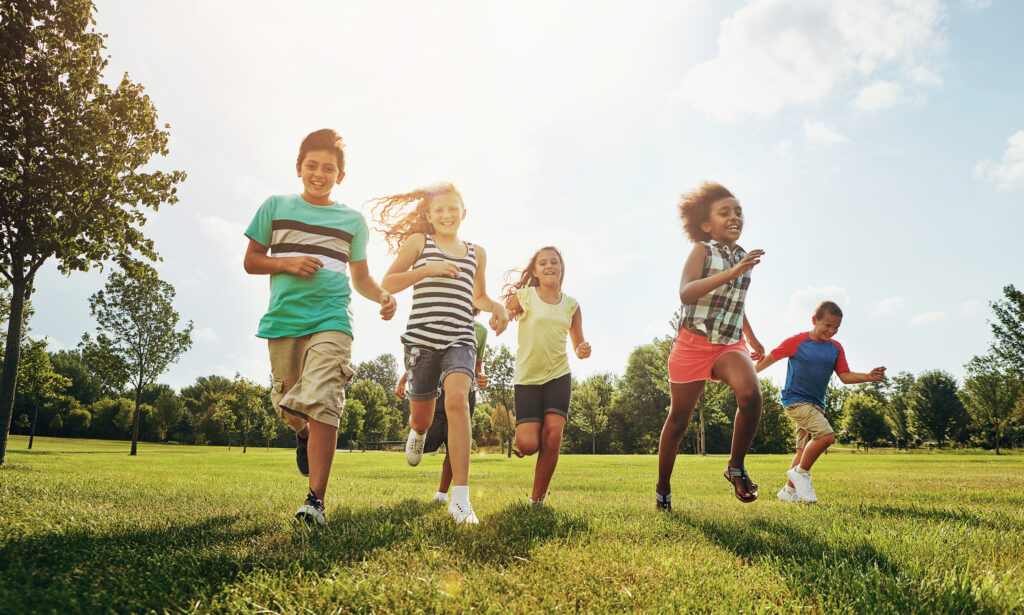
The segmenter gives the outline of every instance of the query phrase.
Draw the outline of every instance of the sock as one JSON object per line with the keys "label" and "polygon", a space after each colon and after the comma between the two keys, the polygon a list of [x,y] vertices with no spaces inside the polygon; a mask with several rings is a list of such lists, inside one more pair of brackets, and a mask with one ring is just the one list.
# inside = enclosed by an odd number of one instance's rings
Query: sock
{"label": "sock", "polygon": [[438,491],[435,494],[434,498],[444,497],[446,498],[447,497],[447,493],[446,492]]}
{"label": "sock", "polygon": [[785,485],[784,486],[784,490],[788,493],[794,493],[796,488],[791,486],[787,484]]}
{"label": "sock", "polygon": [[469,499],[468,495],[469,493],[468,489],[468,485],[457,486],[452,486],[452,492],[451,499],[459,501],[468,503]]}
{"label": "sock", "polygon": [[802,466],[798,466],[795,471],[801,474],[809,474],[809,470],[804,469]]}

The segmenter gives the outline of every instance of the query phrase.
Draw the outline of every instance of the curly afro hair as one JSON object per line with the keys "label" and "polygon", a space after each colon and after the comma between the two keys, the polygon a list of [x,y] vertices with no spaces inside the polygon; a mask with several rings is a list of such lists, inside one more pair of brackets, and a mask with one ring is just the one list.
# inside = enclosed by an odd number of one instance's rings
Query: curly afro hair
{"label": "curly afro hair", "polygon": [[694,189],[682,194],[678,206],[679,215],[685,234],[694,243],[711,239],[709,234],[701,229],[701,225],[708,220],[710,209],[712,204],[724,198],[735,198],[733,194],[721,184],[705,181]]}

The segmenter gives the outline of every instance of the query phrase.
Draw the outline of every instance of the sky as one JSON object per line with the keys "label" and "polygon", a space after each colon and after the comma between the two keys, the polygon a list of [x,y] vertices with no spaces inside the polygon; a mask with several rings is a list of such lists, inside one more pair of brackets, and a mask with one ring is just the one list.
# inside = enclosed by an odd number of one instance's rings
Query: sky
{"label": "sky", "polygon": [[[179,389],[211,374],[269,380],[266,342],[254,336],[269,296],[268,279],[243,272],[244,229],[267,195],[302,192],[294,165],[300,140],[314,129],[334,127],[346,140],[346,177],[332,197],[369,215],[367,200],[448,179],[462,191],[468,213],[459,235],[486,248],[488,291],[498,296],[506,270],[524,266],[537,247],[556,244],[565,256],[564,291],[578,299],[592,357],[570,362],[575,377],[623,372],[632,349],[670,333],[682,265],[690,249],[675,211],[679,195],[705,179],[722,183],[740,199],[747,220],[739,245],[767,252],[752,274],[746,314],[766,350],[810,326],[811,311],[823,299],[837,300],[846,314],[837,336],[855,372],[885,365],[891,374],[942,369],[962,378],[964,362],[989,348],[991,309],[1007,284],[1024,285],[1019,251],[1024,221],[1024,4],[1013,0],[793,0],[622,2],[306,2],[290,4],[251,0],[97,1],[96,28],[107,35],[108,81],[116,83],[124,72],[144,87],[171,133],[169,156],[153,160],[149,168],[186,171],[177,203],[151,215],[144,229],[162,256],[158,274],[176,288],[176,310],[195,326],[192,348],[158,380]],[[30,336],[48,338],[51,350],[75,347],[84,333],[95,332],[87,297],[103,287],[106,271],[61,276],[51,264],[38,274]],[[382,323],[375,304],[356,296],[354,362],[391,352],[398,358],[412,291],[404,291],[394,320]],[[392,260],[379,233],[371,233],[367,263],[379,281]],[[516,327],[489,342],[516,346]],[[782,361],[764,373],[781,384],[786,372]]]}

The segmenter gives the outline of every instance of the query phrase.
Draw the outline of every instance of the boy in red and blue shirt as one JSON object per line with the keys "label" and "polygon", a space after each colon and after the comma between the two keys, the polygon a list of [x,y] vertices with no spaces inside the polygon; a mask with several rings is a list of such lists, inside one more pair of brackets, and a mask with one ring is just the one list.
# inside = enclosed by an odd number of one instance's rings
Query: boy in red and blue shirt
{"label": "boy in red and blue shirt", "polygon": [[781,359],[788,358],[786,383],[781,395],[786,414],[796,423],[796,452],[787,475],[788,482],[777,495],[780,500],[794,502],[802,501],[817,502],[809,470],[818,458],[834,442],[834,431],[824,415],[825,398],[829,381],[833,371],[845,385],[885,380],[885,367],[877,367],[868,373],[857,373],[850,371],[842,346],[832,338],[841,324],[843,313],[836,303],[827,300],[818,306],[812,318],[813,330],[789,337],[755,366],[758,373]]}

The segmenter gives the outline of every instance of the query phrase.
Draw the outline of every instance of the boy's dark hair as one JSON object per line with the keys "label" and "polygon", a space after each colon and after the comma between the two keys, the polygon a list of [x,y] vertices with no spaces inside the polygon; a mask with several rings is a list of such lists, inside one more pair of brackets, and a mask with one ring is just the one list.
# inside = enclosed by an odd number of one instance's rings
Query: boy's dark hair
{"label": "boy's dark hair", "polygon": [[684,231],[688,238],[694,243],[711,239],[710,235],[701,229],[701,224],[708,220],[711,205],[724,198],[735,198],[733,194],[721,184],[705,181],[694,189],[682,194],[678,206],[679,217],[683,225]]}
{"label": "boy's dark hair", "polygon": [[297,160],[297,164],[301,166],[305,156],[308,152],[316,150],[325,150],[334,153],[337,159],[339,172],[344,172],[345,163],[344,144],[340,135],[332,129],[325,128],[312,132],[304,138],[301,144]]}
{"label": "boy's dark hair", "polygon": [[823,318],[827,312],[829,314],[841,318],[843,317],[843,313],[840,307],[835,302],[829,301],[823,301],[816,309],[814,313],[814,318],[819,319]]}

